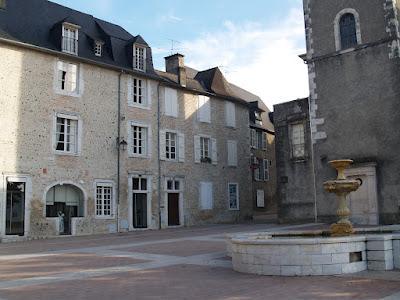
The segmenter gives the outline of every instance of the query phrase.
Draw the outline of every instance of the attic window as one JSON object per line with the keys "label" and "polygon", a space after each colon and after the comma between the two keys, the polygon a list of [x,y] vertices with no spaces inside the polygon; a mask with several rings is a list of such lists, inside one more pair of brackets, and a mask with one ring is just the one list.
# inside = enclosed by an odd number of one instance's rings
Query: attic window
{"label": "attic window", "polygon": [[62,51],[71,54],[78,55],[78,32],[79,26],[67,23],[63,23],[62,36]]}
{"label": "attic window", "polygon": [[142,71],[146,71],[145,70],[146,52],[144,47],[134,45],[134,50],[133,65],[134,69]]}
{"label": "attic window", "polygon": [[102,55],[102,51],[103,43],[100,41],[95,41],[94,50],[95,55],[101,57]]}
{"label": "attic window", "polygon": [[261,112],[256,112],[254,113],[255,117],[255,123],[259,125],[263,125],[262,124]]}

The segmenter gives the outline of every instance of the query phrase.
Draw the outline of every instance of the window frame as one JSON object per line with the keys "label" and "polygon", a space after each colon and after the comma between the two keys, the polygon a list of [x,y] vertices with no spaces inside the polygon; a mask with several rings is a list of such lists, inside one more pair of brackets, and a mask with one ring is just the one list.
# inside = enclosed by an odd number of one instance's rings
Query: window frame
{"label": "window frame", "polygon": [[102,57],[103,53],[103,48],[104,42],[97,40],[94,43],[94,52],[95,56],[100,57]]}
{"label": "window frame", "polygon": [[[203,181],[199,182],[199,209],[203,211],[208,210],[213,210],[214,206],[214,189],[213,182],[207,181]],[[211,199],[208,200],[210,201],[203,201],[205,195],[203,195],[203,186],[209,186],[211,190]],[[209,204],[210,205],[205,205],[205,204]]]}
{"label": "window frame", "polygon": [[[62,24],[62,32],[61,47],[61,51],[65,53],[78,56],[79,50],[79,30],[81,27],[77,25],[66,22]],[[71,51],[68,49],[64,49],[64,43],[65,45],[64,39],[73,40],[74,42],[75,51]],[[68,36],[70,34],[65,34],[68,32],[75,32],[74,37]]]}
{"label": "window frame", "polygon": [[[178,161],[179,159],[179,137],[177,132],[168,130],[166,131],[165,132],[165,157],[167,161]],[[175,158],[171,158],[171,154],[173,154],[173,152],[171,150],[172,146],[171,145],[172,139],[168,139],[168,136],[174,136],[175,138],[175,147],[174,145],[175,150],[174,152]],[[169,144],[168,142],[169,140]]]}
{"label": "window frame", "polygon": [[[205,136],[200,136],[200,161],[203,163],[211,163],[212,161],[212,146],[211,137]],[[207,156],[205,155],[206,151],[207,149]],[[207,143],[204,142],[207,141]],[[205,161],[208,160],[210,161]]]}
{"label": "window frame", "polygon": [[[53,153],[57,155],[64,156],[80,156],[81,148],[82,126],[82,122],[79,116],[75,114],[69,113],[56,112],[54,115],[53,126],[52,141],[52,145]],[[75,147],[75,151],[73,151],[57,150],[58,141],[57,136],[57,126],[58,122],[57,122],[59,118],[66,120],[71,120],[76,122],[76,126]]]}
{"label": "window frame", "polygon": [[[291,159],[297,161],[303,161],[307,158],[306,151],[307,151],[306,146],[306,126],[304,122],[295,122],[297,123],[293,123],[289,124],[289,137],[290,155]],[[303,131],[302,129],[303,134],[302,137],[303,139],[303,143],[297,144],[294,143],[294,137],[293,135],[295,126],[302,126]],[[301,146],[302,144],[303,150],[303,155],[295,155],[295,151],[294,147],[297,146]]]}
{"label": "window frame", "polygon": [[[228,195],[228,207],[230,211],[239,211],[240,209],[240,205],[239,188],[239,184],[235,182],[229,182],[228,185],[228,191],[227,189]],[[231,185],[237,186],[236,187],[236,207],[232,207],[231,204],[231,196],[230,189]]]}
{"label": "window frame", "polygon": [[[207,96],[202,95],[198,95],[197,100],[197,118],[198,122],[203,123],[210,124],[212,123],[211,118],[211,98]],[[203,103],[202,105],[200,104]]]}
{"label": "window frame", "polygon": [[343,52],[351,51],[355,48],[354,47],[346,48],[348,49],[343,49],[341,43],[341,38],[340,21],[343,15],[348,14],[353,14],[355,19],[356,34],[357,40],[357,44],[354,46],[361,45],[362,41],[361,26],[359,13],[354,9],[352,8],[346,8],[342,10],[336,15],[334,22],[334,27],[335,45],[336,51],[345,51]]}
{"label": "window frame", "polygon": [[[106,180],[96,179],[94,182],[94,192],[95,208],[95,212],[94,214],[96,219],[115,219],[115,185],[113,181],[111,180]],[[110,198],[110,215],[108,215],[104,214],[104,197],[101,199],[102,203],[101,204],[101,214],[96,213],[98,212],[97,206],[98,204],[98,189],[99,187],[103,188],[103,193],[102,195],[104,196],[104,192],[104,188],[111,188]]]}
{"label": "window frame", "polygon": [[[130,76],[128,80],[128,106],[137,108],[146,109],[150,109],[151,103],[148,90],[149,86],[149,84],[148,80],[134,76]],[[137,97],[141,97],[142,99],[142,104],[137,101],[135,103],[135,96]],[[140,87],[136,86],[135,88],[135,79],[138,86],[139,82],[141,82],[141,86]],[[138,94],[138,87],[141,91],[142,92]],[[136,89],[136,94],[135,92]]]}
{"label": "window frame", "polygon": [[[228,167],[230,167],[234,168],[238,167],[238,144],[237,140],[227,140],[227,163]],[[234,145],[234,153],[231,153],[230,150],[230,145]],[[232,158],[233,162],[230,159],[228,158]],[[234,159],[231,157],[232,155],[234,158]]]}
{"label": "window frame", "polygon": [[[60,95],[72,97],[81,97],[83,90],[83,77],[82,79],[83,74],[82,65],[78,63],[74,63],[61,60],[56,60],[55,66],[54,87],[54,92]],[[61,72],[65,72],[65,82],[67,82],[66,78],[69,76],[68,73],[70,66],[76,66],[75,83],[76,86],[75,91],[70,91],[66,89],[62,89],[63,76]]]}
{"label": "window frame", "polygon": [[[151,150],[152,135],[151,126],[147,124],[139,122],[133,121],[129,121],[128,124],[128,132],[129,136],[128,141],[128,157],[135,158],[139,158],[150,159],[151,157]],[[136,153],[133,151],[134,145],[134,127],[139,127],[146,130],[144,140],[143,138],[141,139],[145,141],[144,149],[144,153],[139,153],[141,154]]]}
{"label": "window frame", "polygon": [[[175,89],[167,87],[165,87],[164,92],[164,107],[163,111],[164,115],[170,117],[174,118],[178,118],[179,114],[179,100],[178,91]],[[170,106],[175,107],[175,110],[171,110],[167,109],[167,106]],[[170,99],[171,94],[173,94],[173,98],[171,97]],[[168,101],[172,101],[171,103],[167,103]],[[169,104],[171,105],[166,105]]]}
{"label": "window frame", "polygon": [[[138,71],[145,72],[146,72],[146,47],[141,45],[135,44],[133,46],[133,69]],[[137,53],[138,49],[139,51],[141,50],[143,51],[142,56],[138,56]],[[140,63],[142,63],[143,67],[144,68],[140,68]],[[142,59],[142,62],[140,62],[140,59]]]}

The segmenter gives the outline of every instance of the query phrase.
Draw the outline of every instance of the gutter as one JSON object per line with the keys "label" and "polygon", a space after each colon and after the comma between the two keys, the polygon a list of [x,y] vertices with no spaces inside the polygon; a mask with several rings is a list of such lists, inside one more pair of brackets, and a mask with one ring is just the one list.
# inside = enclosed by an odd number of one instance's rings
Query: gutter
{"label": "gutter", "polygon": [[118,97],[117,128],[117,141],[116,139],[117,145],[117,210],[116,215],[117,229],[117,233],[121,232],[120,231],[120,219],[119,221],[120,215],[120,163],[121,153],[120,144],[121,138],[120,134],[121,130],[121,78],[124,72],[121,70],[118,77]]}

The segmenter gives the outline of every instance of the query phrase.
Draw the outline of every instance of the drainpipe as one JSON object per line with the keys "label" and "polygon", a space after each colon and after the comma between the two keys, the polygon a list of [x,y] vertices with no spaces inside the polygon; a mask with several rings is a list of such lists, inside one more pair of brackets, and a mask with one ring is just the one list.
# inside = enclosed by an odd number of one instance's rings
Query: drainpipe
{"label": "drainpipe", "polygon": [[121,78],[123,73],[122,69],[118,77],[118,102],[117,123],[117,174],[117,208],[116,215],[117,229],[117,233],[121,232],[120,231],[120,220],[119,222],[120,214],[120,161],[121,153],[120,144],[121,138],[120,134],[121,130]]}
{"label": "drainpipe", "polygon": [[316,182],[316,177],[315,172],[316,174],[315,165],[315,157],[314,148],[313,135],[311,131],[312,129],[311,107],[311,97],[310,95],[309,102],[309,118],[310,134],[311,142],[310,140],[311,148],[311,156],[312,168],[313,186],[314,206],[314,222],[317,223],[318,221],[317,199]]}
{"label": "drainpipe", "polygon": [[158,161],[157,159],[158,167],[158,209],[159,229],[161,229],[162,228],[161,223],[161,218],[162,220],[161,213],[161,178],[162,180],[161,171],[161,166],[160,145],[160,84],[158,81],[157,92],[157,145]]}

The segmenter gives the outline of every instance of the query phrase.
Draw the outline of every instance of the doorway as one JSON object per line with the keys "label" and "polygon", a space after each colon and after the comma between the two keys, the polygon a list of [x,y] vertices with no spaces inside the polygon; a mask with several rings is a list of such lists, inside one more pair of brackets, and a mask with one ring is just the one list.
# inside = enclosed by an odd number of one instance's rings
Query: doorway
{"label": "doorway", "polygon": [[145,229],[149,227],[149,221],[150,197],[149,193],[150,187],[150,183],[151,181],[148,176],[136,175],[138,176],[132,177],[132,205],[131,209],[132,209],[131,213],[132,217],[131,222],[133,229]]}
{"label": "doorway", "polygon": [[26,186],[25,182],[7,182],[6,199],[6,229],[5,231],[6,235],[13,235],[24,236],[25,222],[25,194]]}
{"label": "doorway", "polygon": [[168,193],[168,226],[178,226],[180,225],[179,206],[179,193]]}

